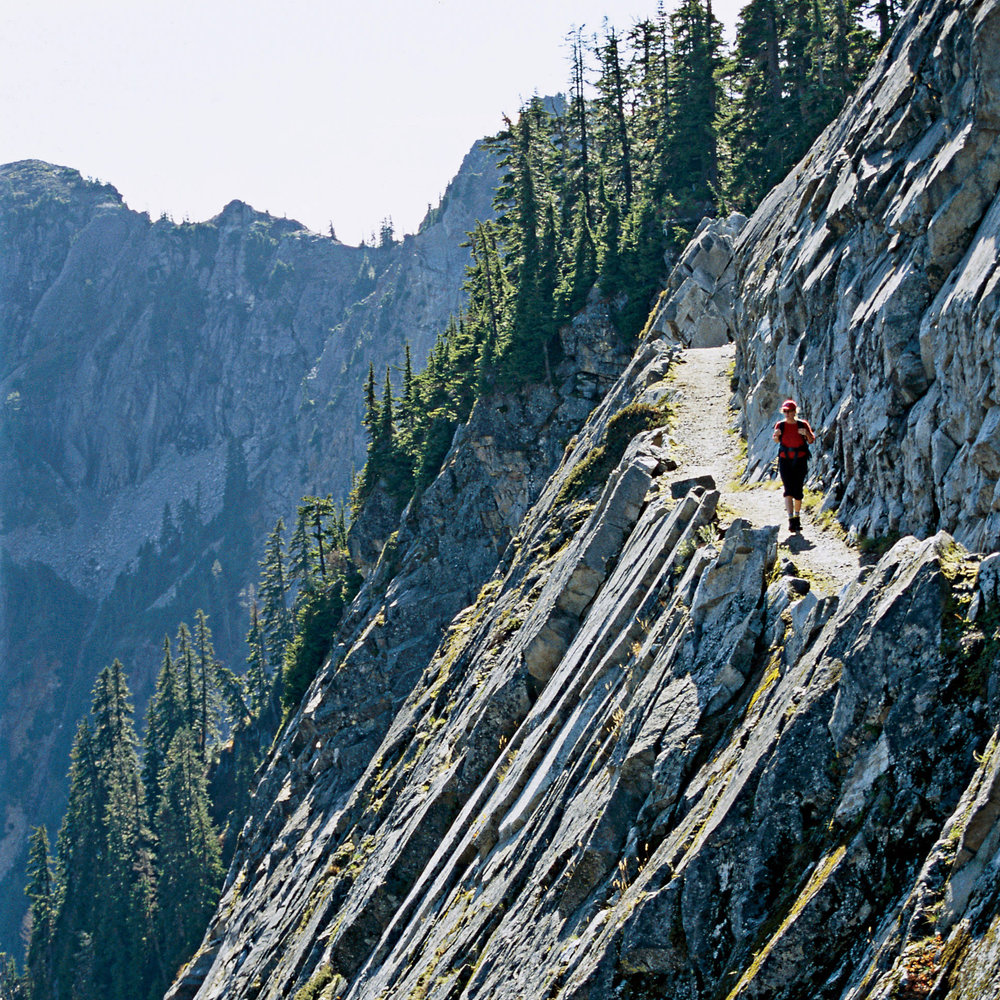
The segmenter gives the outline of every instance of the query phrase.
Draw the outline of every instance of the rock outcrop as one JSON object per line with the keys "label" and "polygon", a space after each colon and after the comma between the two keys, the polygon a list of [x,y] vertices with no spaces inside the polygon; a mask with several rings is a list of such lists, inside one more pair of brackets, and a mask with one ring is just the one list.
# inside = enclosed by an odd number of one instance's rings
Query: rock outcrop
{"label": "rock outcrop", "polygon": [[1000,169],[1000,6],[990,0],[949,4],[921,0],[911,5],[861,91],[784,182],[771,192],[742,233],[736,246],[738,351],[737,363],[751,471],[763,475],[772,455],[770,431],[783,397],[794,396],[819,435],[815,470],[844,523],[868,533],[949,531],[972,548],[991,549],[1000,545],[1000,407],[996,318]]}
{"label": "rock outcrop", "polygon": [[[540,385],[518,395],[495,395],[479,400],[467,424],[460,427],[442,474],[403,514],[396,532],[385,541],[346,623],[341,627],[332,659],[312,687],[264,773],[231,870],[227,894],[242,901],[235,917],[224,902],[210,932],[210,944],[177,987],[177,996],[190,995],[203,974],[217,982],[220,968],[227,970],[224,991],[248,988],[277,963],[289,961],[287,947],[304,915],[297,901],[306,902],[315,889],[311,875],[301,882],[291,873],[309,868],[320,878],[328,868],[322,858],[339,848],[346,867],[353,869],[358,861],[340,842],[345,808],[357,782],[390,742],[400,754],[417,736],[403,706],[421,690],[443,632],[454,632],[453,617],[496,586],[486,583],[500,561],[514,557],[516,530],[564,454],[566,443],[625,364],[626,356],[612,329],[606,306],[595,305],[563,333],[565,361],[554,370],[554,386]],[[287,888],[293,894],[278,911],[263,901]],[[241,956],[247,938],[260,938],[261,947]],[[378,914],[391,904],[391,895],[378,892]],[[351,533],[377,531],[362,517]],[[238,961],[238,988],[227,976]],[[366,836],[355,831],[347,838],[352,844]],[[301,947],[314,948],[309,937],[300,938]],[[407,855],[407,866],[416,865],[418,854]],[[378,823],[381,809],[375,808],[369,819]],[[366,911],[365,921],[382,919]]]}
{"label": "rock outcrop", "polygon": [[673,269],[651,318],[650,331],[684,346],[699,348],[721,346],[737,339],[735,318],[735,269],[734,248],[736,240],[747,221],[743,215],[735,212],[726,219],[704,219]]}
{"label": "rock outcrop", "polygon": [[[777,530],[736,520],[719,536],[716,492],[698,486],[676,499],[668,440],[661,426],[634,436],[609,477],[588,476],[588,454],[640,400],[669,399],[670,347],[651,339],[587,421],[477,596],[452,619],[430,659],[401,629],[425,613],[405,595],[428,554],[417,535],[383,602],[358,611],[367,617],[315,684],[264,777],[219,909],[202,949],[169,996],[345,998],[433,997],[847,997],[887,952],[908,954],[895,917],[912,904],[943,841],[970,858],[996,837],[989,766],[1000,681],[986,634],[997,616],[995,564],[971,557],[947,535],[902,540],[864,577],[834,597],[812,594],[809,582],[777,572]],[[951,926],[968,919],[971,880],[989,877],[966,861],[952,893]],[[408,695],[369,678],[395,655],[393,678],[408,666]],[[449,464],[460,469],[482,445],[473,429],[456,441]],[[377,565],[365,587],[370,601],[386,567]],[[942,913],[924,895],[923,920]],[[445,564],[430,556],[438,581]]]}

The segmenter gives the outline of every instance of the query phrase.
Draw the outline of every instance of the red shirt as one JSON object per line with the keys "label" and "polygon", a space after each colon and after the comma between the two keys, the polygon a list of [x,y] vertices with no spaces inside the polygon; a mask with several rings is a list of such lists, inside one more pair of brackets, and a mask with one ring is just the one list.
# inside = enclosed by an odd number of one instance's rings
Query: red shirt
{"label": "red shirt", "polygon": [[800,430],[800,426],[806,430],[810,437],[814,436],[808,422],[801,420],[797,420],[791,423],[785,420],[781,420],[775,425],[775,429],[781,432],[779,458],[803,458],[808,456],[807,440],[805,436]]}

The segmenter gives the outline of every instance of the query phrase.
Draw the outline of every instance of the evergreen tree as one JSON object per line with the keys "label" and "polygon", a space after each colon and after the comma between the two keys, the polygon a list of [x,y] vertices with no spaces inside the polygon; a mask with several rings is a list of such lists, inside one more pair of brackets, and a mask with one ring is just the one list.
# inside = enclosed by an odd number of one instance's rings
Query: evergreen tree
{"label": "evergreen tree", "polygon": [[53,977],[64,984],[72,983],[77,936],[83,929],[94,926],[97,914],[93,888],[96,878],[97,866],[101,864],[105,853],[101,832],[104,817],[106,792],[99,772],[89,718],[84,718],[78,725],[70,755],[69,788],[68,804],[57,840],[56,865],[59,899],[53,927]]}
{"label": "evergreen tree", "polygon": [[259,615],[261,632],[269,670],[277,669],[282,662],[285,646],[292,636],[292,623],[287,604],[287,599],[290,583],[286,572],[283,537],[284,527],[283,519],[279,518],[265,545],[265,557],[260,563],[262,572],[258,592],[260,602]]}
{"label": "evergreen tree", "polygon": [[619,332],[625,337],[634,338],[642,331],[657,293],[662,286],[665,275],[664,252],[666,242],[662,226],[652,203],[644,198],[635,202],[623,228],[620,256],[622,273],[627,276],[622,289],[626,297],[625,305],[613,311]]}
{"label": "evergreen tree", "polygon": [[223,711],[223,704],[219,687],[219,675],[220,665],[216,660],[207,615],[200,608],[195,611],[195,642],[198,658],[198,714],[196,735],[198,746],[204,761],[208,762],[210,749],[218,741],[220,718]]}
{"label": "evergreen tree", "polygon": [[313,496],[303,497],[299,510],[308,531],[310,560],[311,558],[309,577],[313,579],[314,585],[326,582],[328,557],[330,546],[328,521],[333,516],[334,508],[332,497],[329,495],[324,498]]}
{"label": "evergreen tree", "polygon": [[297,509],[296,523],[288,546],[288,573],[290,584],[297,589],[296,604],[304,590],[311,586],[314,577],[316,556],[309,529],[309,520],[310,510],[309,505],[300,503]]}
{"label": "evergreen tree", "polygon": [[365,389],[364,411],[363,424],[373,437],[379,424],[379,411],[375,393],[375,385],[374,364],[370,363]]}
{"label": "evergreen tree", "polygon": [[571,35],[572,51],[572,66],[570,116],[574,131],[571,146],[578,150],[579,164],[579,189],[587,224],[592,227],[595,223],[591,203],[591,183],[590,140],[588,126],[588,106],[585,96],[585,48],[582,36],[582,27],[574,28]]}
{"label": "evergreen tree", "polygon": [[382,400],[379,410],[379,417],[377,445],[387,450],[391,450],[393,435],[393,390],[391,379],[390,367],[386,366]]}
{"label": "evergreen tree", "polygon": [[614,29],[606,26],[604,42],[596,49],[602,73],[596,83],[599,94],[597,105],[602,110],[601,119],[604,141],[604,162],[610,166],[616,192],[620,191],[626,213],[631,205],[634,188],[632,154],[632,143],[626,117],[626,87],[618,34]]}
{"label": "evergreen tree", "polygon": [[586,304],[587,296],[597,277],[597,254],[582,202],[575,221],[573,245],[572,262],[563,282],[560,292],[562,303],[562,311],[568,316],[572,316]]}
{"label": "evergreen tree", "polygon": [[247,685],[251,717],[255,719],[260,717],[266,709],[270,698],[270,679],[257,603],[255,599],[251,604],[250,617],[250,628],[247,637],[248,654]]}
{"label": "evergreen tree", "polygon": [[409,342],[405,342],[405,357],[403,373],[402,398],[400,404],[400,421],[404,429],[412,431],[414,421],[416,402],[416,388]]}
{"label": "evergreen tree", "polygon": [[514,187],[516,211],[511,212],[511,257],[515,264],[517,293],[508,341],[504,346],[502,363],[505,374],[517,380],[536,378],[544,370],[541,364],[546,346],[544,341],[548,330],[548,318],[539,290],[540,257],[538,203],[532,165],[532,115],[523,112],[516,130],[517,149],[514,173]]}
{"label": "evergreen tree", "polygon": [[205,763],[194,733],[183,727],[175,736],[168,750],[166,762],[160,780],[162,792],[157,815],[157,827],[160,831],[158,856],[159,880],[159,939],[165,967],[172,971],[192,953],[198,944],[217,901],[223,874],[218,837],[210,818]]}
{"label": "evergreen tree", "polygon": [[668,185],[685,216],[693,222],[713,212],[719,178],[716,115],[719,100],[717,72],[721,65],[722,36],[720,24],[699,0],[684,0],[672,16],[671,127],[668,143]]}
{"label": "evergreen tree", "polygon": [[163,643],[163,656],[155,690],[147,709],[146,725],[143,743],[143,769],[142,774],[150,816],[154,822],[160,796],[159,777],[166,758],[166,752],[175,734],[184,723],[187,714],[183,702],[176,674],[169,637],[165,635]]}
{"label": "evergreen tree", "polygon": [[620,211],[616,198],[608,198],[597,242],[597,256],[599,271],[599,283],[602,294],[612,300],[621,292],[624,278],[622,272],[620,259],[621,225]]}
{"label": "evergreen tree", "polygon": [[33,830],[29,838],[29,854],[27,868],[28,881],[26,893],[30,901],[30,929],[26,957],[26,977],[33,995],[40,998],[50,996],[52,991],[51,974],[51,954],[53,921],[57,904],[56,887],[52,871],[47,832],[43,825]]}
{"label": "evergreen tree", "polygon": [[126,1000],[143,994],[158,973],[157,952],[152,938],[154,882],[144,790],[141,778],[128,689],[122,666],[118,660],[102,671],[95,684],[91,715],[94,724],[81,723],[71,756],[70,802],[56,848],[60,903],[54,924],[53,990],[61,995],[100,996],[114,1000]]}
{"label": "evergreen tree", "polygon": [[0,1000],[27,1000],[34,995],[29,983],[18,974],[15,960],[5,953],[0,952]]}
{"label": "evergreen tree", "polygon": [[175,663],[178,675],[179,699],[182,709],[183,725],[190,729],[195,727],[197,699],[197,663],[190,630],[186,623],[182,622],[178,625],[177,642],[178,657]]}

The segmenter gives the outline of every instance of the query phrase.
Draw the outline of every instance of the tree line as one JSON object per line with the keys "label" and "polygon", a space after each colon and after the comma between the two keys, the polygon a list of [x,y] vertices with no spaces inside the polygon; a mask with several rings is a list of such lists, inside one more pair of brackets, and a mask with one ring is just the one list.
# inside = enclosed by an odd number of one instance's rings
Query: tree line
{"label": "tree line", "polygon": [[199,944],[220,894],[224,868],[249,808],[254,774],[282,722],[290,716],[327,655],[336,624],[360,583],[347,554],[345,509],[330,498],[309,496],[301,501],[287,547],[281,518],[266,541],[259,585],[250,598],[247,669],[239,675],[216,660],[207,615],[197,610],[193,629],[181,622],[175,639],[163,637],[161,666],[139,739],[125,668],[117,659],[96,678],[89,712],[78,725],[71,752],[68,804],[53,853],[44,825],[30,835],[26,891],[30,904],[24,971],[18,971],[12,959],[0,955],[0,996],[6,1000],[128,1000],[160,996]]}
{"label": "tree line", "polygon": [[[380,482],[401,507],[435,477],[455,431],[483,393],[550,378],[561,354],[559,331],[596,293],[608,303],[617,332],[626,342],[638,338],[666,274],[666,259],[684,244],[701,218],[732,210],[751,211],[802,155],[855,89],[899,15],[895,5],[885,0],[753,0],[742,9],[734,45],[728,51],[709,0],[684,0],[670,13],[661,3],[656,14],[621,32],[609,26],[590,38],[579,29],[570,34],[571,78],[567,96],[547,101],[534,96],[489,142],[503,165],[493,221],[479,222],[469,236],[470,261],[465,278],[466,306],[439,335],[422,372],[415,375],[409,347],[400,373],[387,368],[381,381],[370,368],[364,391],[364,423],[370,438],[366,464],[356,482],[352,501],[356,509]],[[866,23],[874,18],[879,36]]]}

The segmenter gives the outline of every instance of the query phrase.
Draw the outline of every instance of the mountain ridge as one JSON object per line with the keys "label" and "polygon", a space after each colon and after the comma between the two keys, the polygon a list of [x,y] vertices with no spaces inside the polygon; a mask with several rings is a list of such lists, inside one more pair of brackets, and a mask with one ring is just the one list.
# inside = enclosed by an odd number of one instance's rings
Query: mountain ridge
{"label": "mountain ridge", "polygon": [[9,736],[0,752],[0,812],[8,818],[0,841],[4,941],[16,942],[24,902],[21,881],[28,825],[58,826],[70,739],[98,670],[116,656],[129,665],[139,709],[152,692],[162,637],[201,606],[211,617],[218,654],[237,667],[247,626],[240,592],[255,582],[257,552],[279,516],[291,518],[303,493],[348,493],[351,468],[363,463],[367,441],[361,423],[364,379],[370,359],[378,367],[401,364],[405,339],[420,360],[463,300],[461,288],[468,252],[458,244],[478,218],[491,218],[497,169],[490,153],[478,144],[469,152],[435,217],[420,233],[383,247],[351,247],[234,200],[205,223],[176,223],[132,211],[112,185],[87,180],[75,169],[26,160],[0,168],[0,240],[8,250],[0,263],[3,422],[0,437],[0,532],[5,585],[0,635],[0,725]]}

